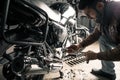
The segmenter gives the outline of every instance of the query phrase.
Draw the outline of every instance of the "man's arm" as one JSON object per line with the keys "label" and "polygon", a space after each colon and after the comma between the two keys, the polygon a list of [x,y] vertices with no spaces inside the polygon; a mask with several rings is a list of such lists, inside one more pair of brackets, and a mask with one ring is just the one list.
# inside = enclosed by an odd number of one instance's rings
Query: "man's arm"
{"label": "man's arm", "polygon": [[100,30],[97,28],[95,28],[93,33],[91,34],[79,44],[80,46],[85,47],[93,43],[98,40],[101,34]]}
{"label": "man's arm", "polygon": [[75,53],[75,51],[77,51],[82,48],[84,48],[89,45],[96,41],[97,41],[101,34],[101,32],[97,29],[99,28],[95,28],[94,32],[81,42],[79,44],[75,44],[70,46],[66,48],[66,52],[69,53]]}
{"label": "man's arm", "polygon": [[120,61],[120,45],[115,48],[104,52],[101,52],[97,54],[97,58],[101,60],[114,61]]}

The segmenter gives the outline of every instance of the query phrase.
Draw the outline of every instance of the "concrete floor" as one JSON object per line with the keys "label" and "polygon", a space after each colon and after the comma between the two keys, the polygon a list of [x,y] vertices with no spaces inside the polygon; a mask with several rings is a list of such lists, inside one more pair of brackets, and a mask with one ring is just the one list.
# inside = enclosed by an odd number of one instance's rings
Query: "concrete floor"
{"label": "concrete floor", "polygon": [[[60,76],[59,73],[51,73],[47,74],[44,76],[44,80],[109,80],[102,77],[98,77],[91,74],[90,72],[92,68],[99,68],[97,69],[101,68],[101,65],[100,60],[92,60],[94,61],[90,61],[88,65],[86,62],[84,62],[79,64],[72,67],[71,67],[64,62],[63,61],[64,66],[62,70],[61,70],[65,75],[62,77],[65,79],[59,78],[58,77]],[[96,52],[100,52],[99,51],[98,43],[97,42],[92,45],[87,47],[84,51],[92,50]],[[120,69],[119,65],[120,67],[120,62],[114,62],[115,64],[115,69],[117,77],[116,80],[120,80]],[[5,80],[3,76],[2,75],[1,70],[2,72],[2,64],[0,67],[0,80]]]}
{"label": "concrete floor", "polygon": [[[96,76],[95,76],[90,73],[92,68],[95,68],[100,69],[101,67],[101,61],[99,60],[92,60],[94,61],[90,61],[88,65],[86,62],[84,62],[79,64],[72,67],[71,67],[65,63],[63,61],[64,66],[62,70],[64,74],[68,74],[64,76],[64,79],[57,79],[60,80],[109,80],[105,78],[98,76],[100,77]],[[99,47],[98,42],[95,42],[95,43],[87,47],[82,51],[84,51],[93,50],[91,51],[99,52]],[[45,76],[45,80],[56,80],[56,76],[57,77],[59,77],[59,73],[50,73],[46,75]],[[117,77],[116,80],[120,80],[120,69],[119,65],[120,67],[120,62],[114,62],[115,64],[115,69]],[[75,73],[73,74],[69,74],[67,72],[71,73]],[[67,75],[69,78],[66,78]],[[73,75],[75,74],[75,76]],[[53,79],[54,77],[55,79]],[[72,69],[72,72],[71,71]]]}

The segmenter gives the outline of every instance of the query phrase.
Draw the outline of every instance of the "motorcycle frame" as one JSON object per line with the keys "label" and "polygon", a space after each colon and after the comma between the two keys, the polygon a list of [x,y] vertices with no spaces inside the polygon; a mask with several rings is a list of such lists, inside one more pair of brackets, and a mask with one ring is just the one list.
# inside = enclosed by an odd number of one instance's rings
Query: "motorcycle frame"
{"label": "motorcycle frame", "polygon": [[44,41],[41,43],[33,42],[29,42],[17,41],[13,41],[9,40],[6,38],[4,30],[5,30],[5,27],[7,20],[8,13],[10,4],[10,0],[5,0],[4,8],[3,13],[3,17],[1,19],[1,27],[2,37],[5,41],[6,42],[12,44],[16,44],[29,45],[33,45],[37,46],[42,45],[45,43],[46,43],[47,36],[49,29],[48,22],[49,18],[46,12],[41,9],[39,9],[35,6],[24,1],[20,0],[19,2],[24,5],[29,5],[29,8],[35,11],[36,12],[35,10],[39,11],[36,13],[39,14],[40,13],[46,17],[46,23],[45,21],[46,31]]}

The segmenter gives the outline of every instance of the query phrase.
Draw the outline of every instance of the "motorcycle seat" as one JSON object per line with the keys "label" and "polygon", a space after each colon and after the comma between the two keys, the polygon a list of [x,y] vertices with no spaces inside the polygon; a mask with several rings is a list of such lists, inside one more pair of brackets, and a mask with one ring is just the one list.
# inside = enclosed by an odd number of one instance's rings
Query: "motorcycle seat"
{"label": "motorcycle seat", "polygon": [[39,0],[30,0],[31,3],[36,6],[40,8],[45,11],[48,15],[49,18],[55,21],[60,22],[61,18],[61,13],[57,11],[51,9],[48,5],[43,2]]}

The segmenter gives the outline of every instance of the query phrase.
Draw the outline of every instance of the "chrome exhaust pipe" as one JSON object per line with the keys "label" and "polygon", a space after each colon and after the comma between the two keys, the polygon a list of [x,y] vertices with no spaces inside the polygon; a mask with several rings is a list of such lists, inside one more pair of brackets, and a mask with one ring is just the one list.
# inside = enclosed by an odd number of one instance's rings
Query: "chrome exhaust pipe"
{"label": "chrome exhaust pipe", "polygon": [[31,68],[29,70],[25,69],[28,70],[24,73],[27,75],[33,75],[46,74],[50,71],[46,69],[44,69],[42,68],[37,65],[31,65]]}

